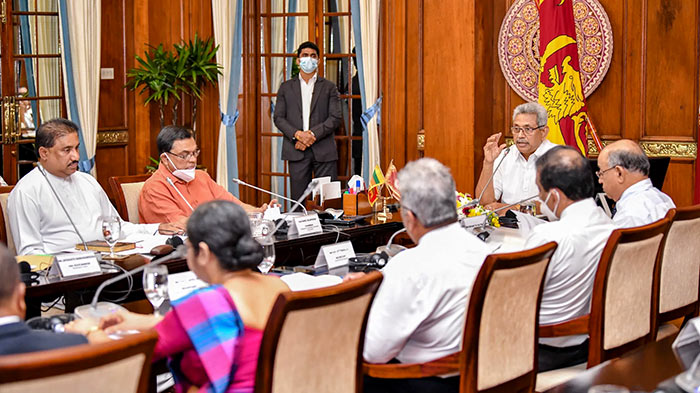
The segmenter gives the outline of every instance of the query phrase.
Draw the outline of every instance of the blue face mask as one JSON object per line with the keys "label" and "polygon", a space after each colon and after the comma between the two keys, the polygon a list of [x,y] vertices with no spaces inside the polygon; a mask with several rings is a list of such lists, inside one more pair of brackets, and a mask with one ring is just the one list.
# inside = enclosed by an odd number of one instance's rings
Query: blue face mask
{"label": "blue face mask", "polygon": [[315,59],[311,57],[307,56],[308,57],[302,57],[299,59],[300,69],[306,73],[312,73],[317,69],[318,65],[318,59]]}

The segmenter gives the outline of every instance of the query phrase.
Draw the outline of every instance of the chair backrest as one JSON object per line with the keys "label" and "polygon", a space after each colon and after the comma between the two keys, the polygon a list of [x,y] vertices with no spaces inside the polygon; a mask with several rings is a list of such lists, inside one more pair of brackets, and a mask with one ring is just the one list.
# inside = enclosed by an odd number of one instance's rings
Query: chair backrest
{"label": "chair backrest", "polygon": [[144,175],[120,176],[109,177],[109,181],[110,187],[115,200],[115,207],[122,218],[133,223],[139,223],[138,204],[140,192],[145,182],[150,176],[150,174],[142,174]]}
{"label": "chair backrest", "polygon": [[590,337],[588,367],[592,367],[604,361],[618,356],[641,345],[654,340],[657,326],[657,308],[660,277],[660,261],[664,243],[670,224],[669,218],[665,218],[654,223],[640,227],[614,230],[602,252],[594,283],[591,305],[589,328]]}
{"label": "chair backrest", "polygon": [[542,294],[544,279],[550,259],[557,246],[554,241],[533,249],[512,253],[488,255],[473,285],[468,307],[463,339],[463,358],[460,363],[461,385],[461,392],[499,391],[506,392],[530,392],[534,389],[537,370],[537,347],[540,303]]}
{"label": "chair backrest", "polygon": [[10,228],[9,220],[7,216],[7,206],[9,194],[15,186],[0,186],[0,206],[1,210],[0,217],[0,241],[7,245],[8,249],[14,254],[16,254],[16,250],[12,236]]}
{"label": "chair backrest", "polygon": [[268,320],[260,347],[255,387],[255,393],[320,392],[361,392],[362,351],[369,307],[382,280],[381,272],[372,272],[364,277],[332,287],[296,292],[286,292],[279,295]]}
{"label": "chair backrest", "polygon": [[700,231],[700,204],[690,207],[674,209],[670,209],[666,217],[671,220],[671,224],[662,253],[659,298],[659,323],[670,321],[680,317],[693,317],[698,315],[698,303],[700,287],[700,245],[696,248],[697,236]]}
{"label": "chair backrest", "polygon": [[0,390],[4,393],[61,393],[66,392],[79,393],[84,392],[123,393],[144,393],[148,391],[148,383],[152,354],[157,338],[155,330],[125,337],[120,340],[98,344],[89,344],[47,351],[5,356],[0,356]]}

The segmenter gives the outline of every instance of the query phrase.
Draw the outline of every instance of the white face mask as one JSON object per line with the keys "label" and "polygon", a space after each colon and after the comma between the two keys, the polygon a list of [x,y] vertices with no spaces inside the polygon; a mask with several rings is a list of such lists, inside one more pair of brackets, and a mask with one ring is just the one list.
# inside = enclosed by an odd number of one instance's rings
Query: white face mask
{"label": "white face mask", "polygon": [[555,213],[558,208],[560,202],[560,198],[558,193],[554,193],[557,195],[557,200],[555,204],[554,210],[551,210],[547,204],[549,197],[553,194],[551,189],[544,201],[539,198],[540,203],[541,201],[540,208],[542,212],[548,219],[551,222],[559,220]]}
{"label": "white face mask", "polygon": [[312,73],[317,69],[318,65],[318,59],[315,59],[309,56],[305,57],[301,57],[299,62],[301,70],[305,72],[306,73]]}
{"label": "white face mask", "polygon": [[189,182],[195,179],[195,168],[187,169],[178,169],[177,168],[169,157],[166,152],[165,156],[173,167],[177,169],[171,172],[172,174],[179,179],[185,182]]}

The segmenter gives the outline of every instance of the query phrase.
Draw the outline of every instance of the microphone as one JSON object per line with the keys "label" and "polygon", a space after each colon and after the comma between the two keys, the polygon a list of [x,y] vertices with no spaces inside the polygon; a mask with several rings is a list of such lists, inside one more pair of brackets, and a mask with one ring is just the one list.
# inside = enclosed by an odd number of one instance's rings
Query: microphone
{"label": "microphone", "polygon": [[127,272],[120,274],[102,283],[97,289],[91,303],[92,309],[96,309],[96,307],[99,296],[104,288],[125,278],[130,277],[137,273],[142,271],[149,266],[155,266],[164,262],[185,257],[188,248],[184,245],[180,245],[170,254],[159,259],[151,261],[151,262],[140,266]]}
{"label": "microphone", "polygon": [[194,209],[191,205],[183,195],[177,188],[174,184],[174,182],[168,177],[166,177],[166,181],[173,187],[178,194],[191,210],[192,211],[194,211]]}
{"label": "microphone", "polygon": [[[305,215],[308,213],[304,206],[299,202],[292,199],[276,193],[261,188],[250,184],[243,181],[237,178],[234,178],[231,180],[240,185],[246,186],[265,193],[269,194],[297,205],[301,207]],[[307,189],[308,191],[308,186]]]}
{"label": "microphone", "polygon": [[49,185],[52,192],[62,208],[69,221],[84,247],[84,251],[88,251],[88,247],[86,242],[83,237],[78,230],[78,229],[67,210],[47,176],[42,165],[38,163],[37,167]]}
{"label": "microphone", "polygon": [[[298,201],[292,201],[296,203],[295,204],[292,209],[287,214],[294,212],[297,206],[303,207],[301,203],[318,185],[319,181],[314,178],[309,184],[301,196]],[[286,223],[286,220],[283,219],[278,222],[274,228],[267,236],[272,237],[282,225]]]}
{"label": "microphone", "polygon": [[504,149],[504,154],[500,161],[493,172],[492,173],[484,187],[479,195],[476,199],[471,201],[467,206],[470,207],[478,205],[480,202],[482,197],[490,183],[492,182],[493,178],[508,154],[509,153],[512,146],[508,147]]}

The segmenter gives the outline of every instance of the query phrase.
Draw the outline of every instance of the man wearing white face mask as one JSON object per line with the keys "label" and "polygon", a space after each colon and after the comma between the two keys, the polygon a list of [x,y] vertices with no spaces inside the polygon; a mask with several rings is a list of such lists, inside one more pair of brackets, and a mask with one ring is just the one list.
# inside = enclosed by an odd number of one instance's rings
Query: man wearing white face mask
{"label": "man wearing white face mask", "polygon": [[296,62],[300,69],[299,75],[282,83],[278,91],[274,113],[274,121],[277,128],[284,134],[281,159],[288,161],[291,187],[291,197],[296,200],[301,196],[313,177],[331,176],[332,180],[337,180],[337,164],[338,156],[334,136],[342,120],[342,113],[336,84],[318,75],[319,48],[313,43],[308,41],[301,44],[298,49]]}
{"label": "man wearing white face mask", "polygon": [[[199,205],[212,200],[228,200],[240,204],[247,211],[264,211],[267,207],[267,203],[258,208],[244,203],[218,184],[204,171],[196,170],[197,158],[200,152],[191,130],[179,126],[171,125],[163,128],[157,138],[157,144],[160,155],[160,163],[158,169],[145,183],[141,191],[139,199],[139,219],[140,223],[169,222],[178,222],[184,224],[191,213]],[[271,205],[277,202],[273,199]]]}
{"label": "man wearing white face mask", "polygon": [[[594,202],[594,180],[587,161],[578,151],[566,146],[557,146],[546,152],[536,161],[536,179],[542,211],[551,222],[535,226],[527,239],[526,248],[532,248],[554,240],[559,245],[551,259],[545,279],[541,303],[539,322],[544,325],[567,321],[589,313],[594,278],[602,251],[614,227],[612,222]],[[539,371],[543,371],[575,365],[586,361],[588,353],[588,339],[585,334],[555,338],[541,338],[538,351]]]}

